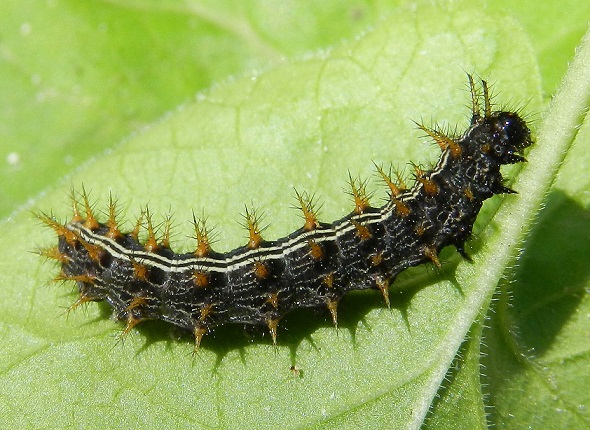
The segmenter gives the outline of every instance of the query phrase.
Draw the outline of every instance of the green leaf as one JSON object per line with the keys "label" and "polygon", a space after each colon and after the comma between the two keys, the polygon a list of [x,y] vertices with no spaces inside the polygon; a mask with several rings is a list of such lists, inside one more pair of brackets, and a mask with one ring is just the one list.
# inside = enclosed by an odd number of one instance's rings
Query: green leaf
{"label": "green leaf", "polygon": [[288,55],[299,55],[356,33],[372,22],[373,6],[369,4],[354,5],[345,1],[337,5],[324,2],[285,3],[279,8],[269,2],[244,2],[240,0],[187,2],[172,0],[154,2],[125,0],[81,2],[68,0],[14,1],[7,0],[0,3],[0,148],[0,216],[6,216],[32,196],[80,166],[83,162],[117,145],[123,138],[149,124],[181,103],[191,100],[197,92],[233,74],[240,74],[252,68],[264,68]]}
{"label": "green leaf", "polygon": [[[590,13],[590,2],[581,2],[576,0],[550,1],[544,1],[542,10],[537,9],[539,3],[534,0],[523,0],[516,2],[509,0],[489,1],[489,9],[504,13],[508,13],[519,21],[524,27],[528,36],[543,78],[543,88],[546,97],[554,94],[574,54],[575,48],[587,30]],[[510,49],[510,45],[506,45],[503,49]]]}
{"label": "green leaf", "polygon": [[[404,272],[392,287],[393,310],[384,309],[376,292],[351,293],[339,308],[339,331],[333,330],[327,316],[298,311],[283,321],[276,350],[257,332],[251,342],[240,327],[225,327],[204,340],[198,356],[191,357],[192,341],[162,324],[147,324],[118,343],[119,326],[108,319],[109,306],[92,304],[65,317],[65,309],[76,299],[69,286],[43,287],[57,271],[28,251],[55,243],[55,237],[23,212],[0,224],[1,345],[0,420],[9,427],[214,427],[233,428],[317,427],[330,428],[432,428],[525,427],[582,428],[587,421],[588,310],[586,264],[588,254],[587,235],[588,180],[582,173],[589,158],[582,144],[572,147],[548,200],[539,225],[524,244],[520,242],[571,143],[588,102],[587,49],[585,45],[547,119],[534,122],[539,136],[523,172],[510,171],[519,195],[491,199],[478,220],[472,254],[476,263],[461,262],[451,250],[444,251],[442,274],[424,267]],[[308,31],[297,49],[280,29],[287,28],[284,12],[267,13],[261,5],[233,13],[229,7],[207,17],[239,40],[250,41],[242,23],[258,23],[258,34],[274,35],[275,51],[290,54],[324,46],[322,50],[299,59],[289,57],[215,86],[118,146],[112,144],[130,128],[120,128],[108,137],[111,150],[82,167],[33,204],[36,209],[52,211],[64,221],[69,215],[67,192],[70,186],[90,188],[98,209],[105,209],[109,191],[120,199],[124,219],[132,221],[146,203],[162,218],[172,207],[176,226],[175,249],[191,250],[190,211],[205,212],[218,229],[218,249],[228,250],[244,241],[238,215],[250,201],[266,213],[268,239],[284,236],[302,223],[293,209],[292,186],[315,193],[322,203],[321,220],[331,221],[350,211],[351,204],[343,191],[348,171],[365,176],[372,174],[371,160],[403,168],[408,161],[427,163],[437,159],[437,150],[420,139],[410,120],[436,121],[443,126],[465,128],[469,113],[464,70],[491,78],[497,99],[512,107],[528,101],[524,112],[542,112],[536,55],[518,22],[464,1],[393,10],[387,19],[374,19],[374,28],[356,36],[344,30],[333,39]],[[138,21],[146,23],[144,3],[126,1],[96,6],[129,10],[119,25],[139,38]],[[156,27],[187,12],[168,2],[148,11]],[[211,60],[211,73],[219,78],[242,69],[249,60],[262,65],[262,55],[239,57],[230,68]],[[298,6],[323,27],[337,28],[335,14]],[[93,122],[94,129],[108,118],[122,122],[121,97],[105,97],[104,102],[118,107]],[[173,95],[163,86],[170,108],[184,98],[182,90]],[[130,76],[143,76],[141,54],[129,69]],[[81,6],[72,6],[78,13],[71,21],[85,23],[82,12],[95,16]],[[83,48],[69,54],[85,65],[89,63]],[[130,92],[133,106],[144,107],[147,99]],[[516,270],[511,270],[518,248],[523,248]],[[576,140],[583,142],[588,129],[585,122]],[[500,279],[502,283],[496,303],[491,302]],[[90,80],[98,89],[104,78]],[[190,47],[177,56],[181,63]],[[104,69],[117,63],[109,58]],[[61,112],[62,120],[75,111]],[[334,44],[343,35],[350,40]]]}

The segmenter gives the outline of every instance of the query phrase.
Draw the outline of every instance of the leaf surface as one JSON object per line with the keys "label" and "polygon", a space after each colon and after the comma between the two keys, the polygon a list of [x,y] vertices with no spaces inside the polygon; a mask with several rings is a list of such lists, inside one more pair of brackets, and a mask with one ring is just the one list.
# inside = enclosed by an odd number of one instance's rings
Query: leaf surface
{"label": "leaf surface", "polygon": [[[577,236],[589,233],[585,223],[572,227],[558,248],[538,242],[558,238],[561,225],[547,211],[525,245],[517,272],[510,270],[527,225],[538,209],[560,159],[576,135],[548,137],[540,132],[538,143],[529,155],[529,164],[513,185],[521,194],[490,200],[477,222],[473,248],[474,264],[463,262],[450,250],[444,251],[442,273],[424,267],[403,272],[392,288],[393,310],[384,309],[376,292],[350,293],[339,309],[339,331],[333,329],[326,315],[298,311],[283,322],[276,351],[259,332],[250,341],[239,327],[222,328],[205,340],[199,355],[191,358],[192,342],[160,324],[148,324],[118,343],[118,326],[108,319],[109,307],[95,304],[64,317],[64,309],[76,298],[67,287],[45,288],[54,269],[27,251],[56,242],[54,237],[23,213],[0,225],[2,239],[0,277],[2,288],[0,331],[2,337],[0,397],[5,405],[0,418],[14,427],[164,427],[283,428],[308,427],[417,428],[423,425],[440,428],[478,428],[491,424],[515,428],[537,419],[578,428],[588,419],[583,370],[587,363],[587,344],[579,341],[587,331],[587,282],[583,262],[588,250],[575,245]],[[217,227],[217,249],[228,250],[244,242],[238,214],[251,202],[266,213],[268,239],[286,235],[302,222],[293,209],[292,187],[316,193],[322,204],[321,219],[329,222],[347,213],[352,206],[345,192],[346,171],[366,177],[372,174],[372,161],[403,168],[410,161],[427,164],[439,157],[437,148],[420,141],[411,119],[462,130],[469,123],[464,69],[492,79],[498,101],[516,105],[527,100],[526,111],[541,112],[540,78],[527,36],[516,21],[460,2],[456,5],[397,10],[361,35],[300,59],[288,59],[260,71],[216,85],[78,171],[34,204],[37,209],[52,210],[62,221],[68,217],[67,188],[84,184],[102,210],[111,190],[119,199],[128,228],[146,202],[155,215],[174,211],[176,250],[191,250],[190,211],[204,212]],[[585,219],[587,202],[571,195],[585,195],[588,184],[577,177],[588,157],[581,144],[576,145],[549,197],[548,208],[567,209],[565,220]],[[555,265],[554,273],[572,262],[576,268],[566,280],[558,276],[545,290],[537,286],[549,277],[532,275]],[[572,113],[538,129],[561,125],[571,132],[583,119],[579,104],[574,103]],[[514,282],[506,282],[492,313],[488,314],[497,283],[504,277]],[[557,259],[558,249],[579,250],[576,260]],[[588,94],[582,77],[565,94]],[[484,376],[480,376],[482,348],[486,354]],[[385,193],[375,180],[376,200]],[[551,336],[541,336],[538,327],[546,327]],[[136,7],[137,3],[123,2],[116,6]],[[556,309],[552,320],[545,309]],[[514,285],[514,302],[507,298]],[[526,398],[518,401],[526,384]],[[533,405],[542,400],[543,411]]]}

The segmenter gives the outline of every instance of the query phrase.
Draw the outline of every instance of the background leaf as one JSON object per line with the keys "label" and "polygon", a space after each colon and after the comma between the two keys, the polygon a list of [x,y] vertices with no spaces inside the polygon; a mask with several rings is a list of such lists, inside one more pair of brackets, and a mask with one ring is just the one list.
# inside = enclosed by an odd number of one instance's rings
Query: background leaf
{"label": "background leaf", "polygon": [[[557,14],[537,24],[537,7],[521,1],[519,11],[493,4],[520,17],[526,31],[514,19],[466,2],[426,4],[406,8],[385,2],[283,2],[281,9],[265,3],[159,2],[48,2],[43,10],[26,3],[2,4],[2,109],[7,121],[1,132],[7,148],[5,213],[52,182],[55,189],[34,202],[37,209],[54,210],[60,219],[68,217],[67,190],[83,182],[103,209],[110,189],[125,207],[124,219],[132,219],[148,201],[154,214],[175,211],[177,250],[192,247],[188,222],[191,209],[205,212],[218,227],[218,248],[228,250],[244,240],[236,219],[250,199],[267,213],[269,239],[283,236],[301,223],[292,209],[292,186],[316,193],[323,203],[322,220],[333,220],[350,211],[343,189],[347,170],[366,176],[372,172],[371,160],[403,167],[409,160],[425,163],[437,159],[435,149],[419,141],[410,119],[464,128],[467,118],[464,69],[494,81],[498,100],[517,107],[526,102],[525,112],[541,113],[540,88],[551,94],[565,69],[564,54],[572,51],[587,21],[583,10],[556,21]],[[27,252],[56,240],[22,212],[2,223],[0,350],[2,421],[17,427],[187,427],[412,427],[424,425],[438,428],[519,427],[540,422],[550,427],[582,428],[587,421],[587,275],[587,178],[579,178],[588,158],[583,143],[588,130],[585,124],[549,196],[540,223],[527,240],[516,270],[503,271],[512,254],[505,246],[518,243],[520,224],[508,224],[523,215],[547,182],[533,183],[545,163],[534,158],[552,143],[538,144],[520,181],[530,180],[524,194],[508,197],[490,223],[502,199],[493,199],[477,222],[473,265],[461,263],[453,252],[445,252],[443,273],[423,268],[405,272],[393,285],[394,310],[384,310],[376,293],[352,293],[342,303],[338,333],[324,316],[301,312],[289,316],[282,326],[276,351],[256,332],[252,343],[240,328],[222,328],[205,341],[199,356],[191,358],[191,339],[173,340],[167,326],[149,323],[121,343],[116,341],[119,327],[107,319],[109,307],[95,304],[66,318],[61,313],[76,297],[64,288],[43,288],[54,269]],[[498,276],[506,276],[491,312],[486,314]],[[550,28],[569,28],[569,33],[546,37]],[[140,132],[117,145],[122,136],[147,124]],[[186,102],[159,121],[154,119],[182,102]],[[58,183],[70,166],[77,171]],[[217,83],[191,101],[192,94]],[[93,153],[96,160],[80,166]]]}

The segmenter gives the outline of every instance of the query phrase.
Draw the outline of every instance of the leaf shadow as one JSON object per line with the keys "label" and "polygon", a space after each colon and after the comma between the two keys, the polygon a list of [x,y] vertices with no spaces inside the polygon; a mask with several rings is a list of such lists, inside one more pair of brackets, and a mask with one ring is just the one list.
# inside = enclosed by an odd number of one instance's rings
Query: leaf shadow
{"label": "leaf shadow", "polygon": [[587,286],[590,276],[590,266],[587,259],[590,254],[590,211],[561,190],[553,190],[547,197],[546,209],[542,213],[537,226],[526,241],[526,252],[520,257],[512,285],[510,307],[506,310],[510,319],[508,323],[514,325],[517,340],[523,351],[541,355],[552,346],[564,326],[571,318],[587,293]]}
{"label": "leaf shadow", "polygon": [[511,390],[518,389],[513,382],[528,377],[520,375],[532,371],[536,376],[552,374],[548,364],[542,364],[534,357],[543,357],[544,353],[568,346],[574,346],[575,339],[562,337],[564,327],[570,323],[588,293],[587,286],[590,275],[590,267],[587,262],[590,249],[590,211],[563,191],[554,189],[547,195],[545,209],[540,215],[538,222],[525,242],[524,250],[512,275],[500,288],[487,319],[482,347],[481,368],[486,370],[481,376],[484,405],[490,423],[502,423],[504,418],[495,406],[503,404],[502,398]]}

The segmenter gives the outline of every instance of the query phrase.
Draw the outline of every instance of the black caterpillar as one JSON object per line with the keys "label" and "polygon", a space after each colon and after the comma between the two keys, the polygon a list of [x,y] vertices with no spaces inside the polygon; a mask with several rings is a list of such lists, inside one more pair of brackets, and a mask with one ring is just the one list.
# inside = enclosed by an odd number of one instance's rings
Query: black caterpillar
{"label": "black caterpillar", "polygon": [[338,301],[350,290],[379,289],[389,307],[388,289],[390,284],[400,272],[409,267],[431,262],[440,267],[438,255],[442,248],[452,244],[465,258],[464,243],[471,236],[473,224],[484,201],[495,194],[514,192],[504,185],[500,169],[502,165],[526,161],[519,153],[531,144],[530,131],[525,122],[517,113],[504,111],[492,112],[487,84],[482,80],[482,96],[477,91],[469,75],[473,106],[471,125],[461,138],[453,139],[438,131],[419,125],[440,146],[442,153],[437,165],[429,172],[416,167],[416,181],[410,189],[396,183],[377,166],[378,171],[390,189],[390,199],[383,207],[375,208],[370,206],[363,182],[350,180],[356,208],[352,213],[330,224],[319,222],[309,195],[296,193],[305,221],[304,226],[286,237],[269,242],[262,238],[256,214],[247,210],[245,217],[249,234],[248,244],[226,253],[212,251],[207,229],[202,221],[194,220],[197,242],[196,251],[184,254],[175,254],[169,247],[169,221],[161,241],[157,242],[149,213],[145,213],[148,235],[144,244],[138,240],[141,218],[132,232],[122,233],[115,218],[116,209],[112,199],[109,205],[109,219],[104,223],[95,219],[85,191],[82,195],[86,212],[82,216],[74,199],[74,218],[64,225],[44,213],[38,216],[58,234],[58,245],[41,253],[58,261],[63,265],[58,279],[77,281],[80,296],[71,308],[87,302],[107,300],[112,307],[115,317],[126,322],[125,333],[142,321],[152,319],[162,320],[192,332],[198,349],[203,336],[216,326],[231,323],[268,326],[275,345],[279,320],[293,309],[327,307],[336,325]]}

